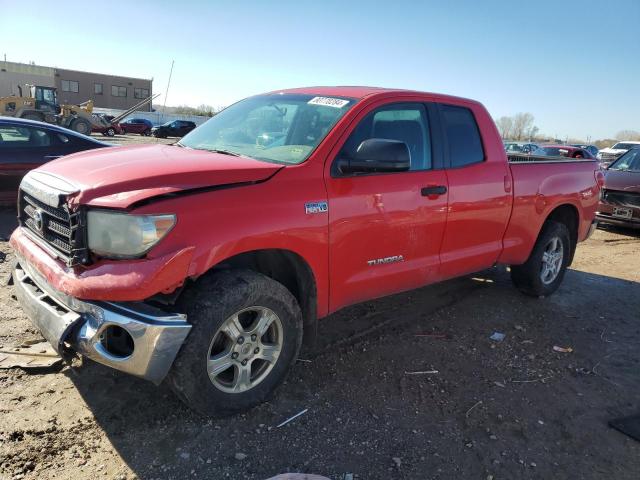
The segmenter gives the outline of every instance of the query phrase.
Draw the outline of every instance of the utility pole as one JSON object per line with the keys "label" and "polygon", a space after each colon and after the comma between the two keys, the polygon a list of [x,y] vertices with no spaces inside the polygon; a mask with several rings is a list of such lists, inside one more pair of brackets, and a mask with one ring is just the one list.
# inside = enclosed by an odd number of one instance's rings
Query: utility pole
{"label": "utility pole", "polygon": [[168,92],[171,80],[173,68],[174,66],[174,60],[172,60],[169,77],[165,94],[162,116],[163,114],[163,121],[164,119],[166,106],[166,102],[168,94]]}

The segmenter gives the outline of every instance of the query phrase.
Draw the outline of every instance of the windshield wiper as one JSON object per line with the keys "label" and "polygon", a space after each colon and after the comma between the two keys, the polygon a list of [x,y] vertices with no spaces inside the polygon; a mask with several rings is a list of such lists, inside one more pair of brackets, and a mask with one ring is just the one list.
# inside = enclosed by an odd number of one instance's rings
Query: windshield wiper
{"label": "windshield wiper", "polygon": [[222,149],[204,149],[207,151],[211,152],[216,153],[233,156],[237,157],[241,156],[240,154],[226,150]]}

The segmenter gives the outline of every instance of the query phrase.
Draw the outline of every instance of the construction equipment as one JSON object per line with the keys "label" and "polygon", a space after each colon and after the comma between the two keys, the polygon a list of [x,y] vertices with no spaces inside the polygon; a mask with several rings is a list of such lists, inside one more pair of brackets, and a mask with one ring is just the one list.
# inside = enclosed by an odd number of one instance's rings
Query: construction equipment
{"label": "construction equipment", "polygon": [[89,100],[78,105],[66,104],[59,105],[56,88],[25,84],[26,96],[24,92],[22,86],[18,86],[19,96],[0,97],[0,115],[10,116],[52,123],[75,131],[82,134],[89,135],[93,127],[107,128],[117,123],[131,113],[160,96],[156,94],[148,97],[109,121],[102,117],[93,114],[93,100]]}

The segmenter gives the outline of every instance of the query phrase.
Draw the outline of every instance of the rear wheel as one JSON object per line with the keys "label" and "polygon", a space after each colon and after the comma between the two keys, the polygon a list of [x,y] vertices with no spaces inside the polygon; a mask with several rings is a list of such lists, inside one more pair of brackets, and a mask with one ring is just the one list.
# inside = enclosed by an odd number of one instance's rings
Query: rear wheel
{"label": "rear wheel", "polygon": [[77,118],[72,121],[70,126],[72,130],[85,135],[90,135],[91,131],[91,125],[88,121],[81,118]]}
{"label": "rear wheel", "polygon": [[511,278],[516,287],[525,294],[538,297],[547,296],[555,292],[563,280],[571,255],[571,243],[569,231],[565,224],[554,221],[546,221],[529,258],[525,264],[511,267]]}
{"label": "rear wheel", "polygon": [[147,129],[143,131],[141,135],[146,136],[150,136],[151,134],[151,130],[149,129]]}
{"label": "rear wheel", "polygon": [[246,410],[266,400],[285,378],[299,351],[302,338],[302,322],[300,309],[295,298],[283,285],[261,274],[246,270],[234,270],[203,277],[194,288],[185,292],[181,304],[192,326],[192,330],[177,357],[167,379],[172,388],[186,404],[205,415],[222,416]]}
{"label": "rear wheel", "polygon": [[105,132],[107,136],[112,137],[114,137],[116,133],[115,128],[111,127],[107,128],[106,132]]}

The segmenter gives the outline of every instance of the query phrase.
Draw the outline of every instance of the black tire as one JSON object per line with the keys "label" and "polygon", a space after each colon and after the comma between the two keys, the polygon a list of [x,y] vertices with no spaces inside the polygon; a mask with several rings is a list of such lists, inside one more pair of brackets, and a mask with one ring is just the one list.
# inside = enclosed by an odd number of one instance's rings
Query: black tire
{"label": "black tire", "polygon": [[43,116],[39,114],[35,113],[25,113],[21,118],[28,120],[39,121],[43,121]]}
{"label": "black tire", "polygon": [[116,133],[115,129],[113,127],[109,127],[108,129],[107,127],[106,133],[105,131],[106,136],[110,137],[114,137]]}
{"label": "black tire", "polygon": [[[524,294],[536,297],[547,297],[556,291],[562,282],[571,257],[572,245],[568,228],[564,223],[548,220],[544,225],[527,262],[522,265],[511,266],[511,277],[514,284]],[[555,238],[562,244],[562,258],[558,261],[559,271],[554,275],[549,275],[548,281],[543,280],[544,268],[543,259]]]}
{"label": "black tire", "polygon": [[[193,328],[176,358],[166,380],[178,396],[190,407],[206,416],[224,416],[247,410],[267,400],[284,380],[298,354],[301,345],[303,328],[301,311],[295,298],[283,285],[261,274],[248,270],[229,270],[205,276],[183,294],[179,304]],[[229,393],[214,384],[207,371],[207,365],[214,339],[223,325],[236,314],[250,307],[263,307],[270,310],[279,317],[282,335],[279,355],[261,381],[247,390],[237,393]],[[234,376],[239,375],[239,366],[233,365]],[[247,338],[247,342],[254,342],[255,338]]]}
{"label": "black tire", "polygon": [[145,130],[140,134],[143,136],[151,136],[151,130],[149,129]]}
{"label": "black tire", "polygon": [[81,118],[77,118],[72,121],[70,125],[71,129],[81,134],[86,135],[90,135],[92,129],[91,124],[86,120]]}

